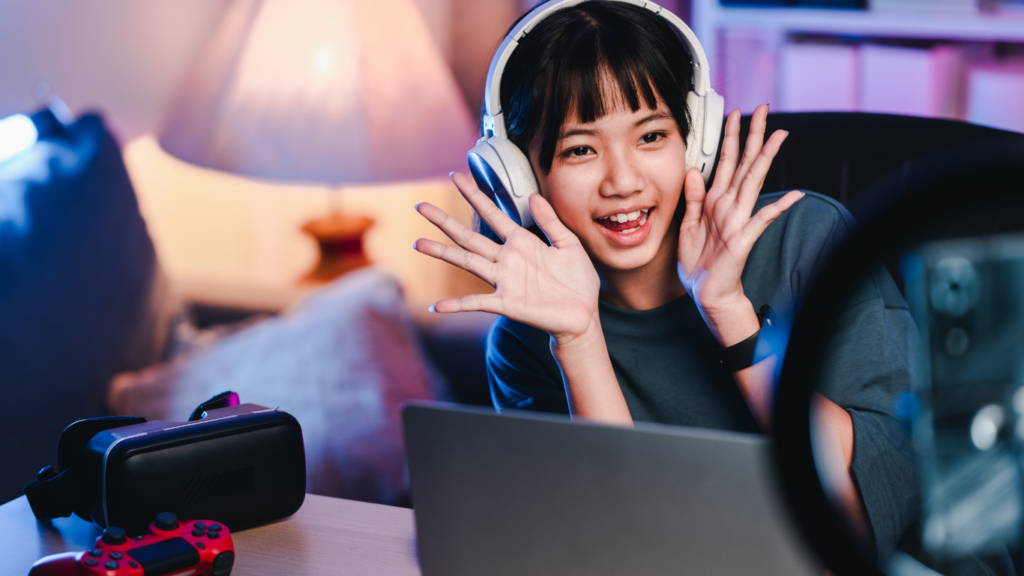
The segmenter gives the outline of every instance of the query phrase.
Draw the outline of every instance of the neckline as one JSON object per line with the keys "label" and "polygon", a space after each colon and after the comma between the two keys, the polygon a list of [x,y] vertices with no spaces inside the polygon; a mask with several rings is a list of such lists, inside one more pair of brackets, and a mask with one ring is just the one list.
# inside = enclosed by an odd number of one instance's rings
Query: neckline
{"label": "neckline", "polygon": [[704,323],[690,295],[684,295],[659,307],[646,310],[631,310],[618,307],[599,299],[599,311],[603,331],[630,336],[659,336],[677,330],[681,324],[697,321]]}

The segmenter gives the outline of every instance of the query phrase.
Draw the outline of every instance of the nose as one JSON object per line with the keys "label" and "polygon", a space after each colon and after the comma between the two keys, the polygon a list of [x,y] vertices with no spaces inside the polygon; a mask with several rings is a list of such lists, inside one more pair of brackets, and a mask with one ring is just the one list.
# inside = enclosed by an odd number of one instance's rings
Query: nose
{"label": "nose", "polygon": [[642,191],[645,185],[645,177],[639,166],[638,159],[628,151],[620,150],[609,150],[605,156],[605,173],[599,191],[602,196],[609,197],[619,196],[625,197]]}

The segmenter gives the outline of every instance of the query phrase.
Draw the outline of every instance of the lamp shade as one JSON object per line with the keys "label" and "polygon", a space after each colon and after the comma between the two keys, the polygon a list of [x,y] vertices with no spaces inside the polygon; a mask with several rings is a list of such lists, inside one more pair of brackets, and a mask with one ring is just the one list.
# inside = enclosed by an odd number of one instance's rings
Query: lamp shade
{"label": "lamp shade", "polygon": [[262,178],[335,184],[380,182],[437,176],[465,167],[465,154],[475,140],[475,125],[443,55],[413,0],[235,0],[226,10],[218,29],[199,55],[173,100],[159,137],[163,149],[196,165]]}

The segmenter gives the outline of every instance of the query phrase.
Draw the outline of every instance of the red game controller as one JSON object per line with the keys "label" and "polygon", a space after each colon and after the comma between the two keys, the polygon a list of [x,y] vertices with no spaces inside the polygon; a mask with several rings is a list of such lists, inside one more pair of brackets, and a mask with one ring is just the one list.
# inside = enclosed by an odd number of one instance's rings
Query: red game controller
{"label": "red game controller", "polygon": [[229,576],[234,562],[234,547],[230,532],[219,524],[209,521],[179,521],[173,513],[161,513],[150,525],[148,534],[129,539],[122,528],[110,527],[97,539],[95,548],[84,552],[72,552],[47,556],[35,562],[28,576],[68,575],[109,576],[148,576],[178,574],[188,574],[192,576]]}

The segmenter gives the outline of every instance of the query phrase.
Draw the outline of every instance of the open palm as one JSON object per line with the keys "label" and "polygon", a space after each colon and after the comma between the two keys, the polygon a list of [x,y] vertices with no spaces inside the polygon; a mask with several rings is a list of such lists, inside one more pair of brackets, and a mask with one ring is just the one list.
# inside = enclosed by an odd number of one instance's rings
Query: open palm
{"label": "open palm", "polygon": [[551,242],[549,246],[510,219],[463,174],[454,174],[452,179],[462,194],[487,224],[504,240],[504,244],[498,244],[471,230],[435,206],[425,203],[417,204],[417,210],[459,246],[455,247],[427,239],[419,239],[414,246],[417,251],[445,261],[474,274],[495,288],[492,294],[476,294],[439,301],[434,307],[435,312],[444,313],[478,310],[499,314],[542,330],[559,340],[570,339],[585,332],[597,314],[600,280],[589,257],[577,237],[560,222],[550,204],[540,195],[530,197],[530,208],[535,220]]}
{"label": "open palm", "polygon": [[761,106],[754,112],[744,153],[737,166],[739,143],[739,110],[730,114],[726,124],[725,136],[715,180],[710,190],[706,190],[700,172],[692,168],[686,176],[684,193],[686,205],[680,231],[678,254],[678,272],[684,287],[703,313],[734,307],[745,299],[740,279],[750,250],[768,225],[804,195],[794,190],[752,215],[753,209],[771,163],[788,133],[778,130],[764,143],[767,106]]}

